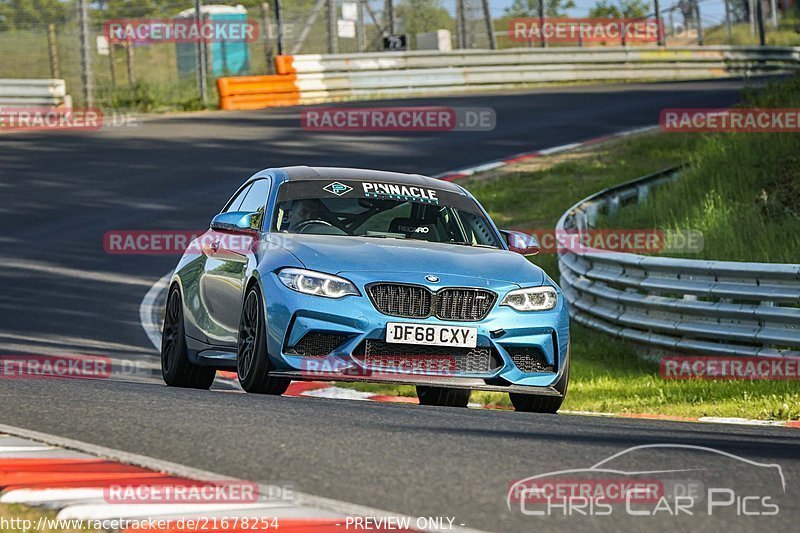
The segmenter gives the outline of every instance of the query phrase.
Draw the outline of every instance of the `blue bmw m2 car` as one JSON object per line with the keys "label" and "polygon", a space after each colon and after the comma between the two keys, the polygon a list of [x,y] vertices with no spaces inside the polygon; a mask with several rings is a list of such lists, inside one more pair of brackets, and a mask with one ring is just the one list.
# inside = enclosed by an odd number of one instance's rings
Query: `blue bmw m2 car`
{"label": "blue bmw m2 car", "polygon": [[193,242],[180,261],[171,280],[166,305],[161,354],[163,379],[172,387],[210,388],[217,369],[236,370],[241,387],[249,393],[283,394],[292,380],[377,381],[416,385],[420,404],[465,407],[472,390],[507,392],[517,411],[556,412],[562,403],[568,387],[570,350],[568,308],[555,281],[525,258],[539,250],[534,238],[516,231],[499,231],[479,203],[459,185],[423,176],[358,169],[291,167],[263,170],[246,181],[211,222],[209,231]]}

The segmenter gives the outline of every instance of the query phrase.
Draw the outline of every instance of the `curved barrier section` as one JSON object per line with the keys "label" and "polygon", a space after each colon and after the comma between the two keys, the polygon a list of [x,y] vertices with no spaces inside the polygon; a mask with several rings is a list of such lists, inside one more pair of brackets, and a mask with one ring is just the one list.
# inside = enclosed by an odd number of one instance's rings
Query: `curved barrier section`
{"label": "curved barrier section", "polygon": [[[697,355],[779,356],[800,356],[800,264],[781,264],[694,260],[610,252],[584,247],[559,250],[560,283],[570,306],[571,317],[579,323],[619,338],[659,350]],[[652,188],[677,178],[679,169],[673,168],[599,192],[581,201],[563,214],[556,227],[557,234],[564,232],[582,232],[593,228],[600,213],[612,213],[626,204],[643,202]]]}
{"label": "curved barrier section", "polygon": [[[749,76],[800,70],[800,47],[746,47],[710,46],[662,49],[650,47],[628,48],[573,48],[482,50],[388,52],[350,54],[278,56],[275,61],[277,75],[219,79],[218,84],[223,109],[249,109],[274,105],[291,105],[292,100],[283,95],[289,91],[299,104],[366,98],[398,97],[472,90],[512,88],[546,82],[591,81],[680,80]],[[245,98],[227,85],[242,79],[250,80],[251,89],[262,83],[261,92],[247,94]],[[259,101],[255,94],[265,97]]]}

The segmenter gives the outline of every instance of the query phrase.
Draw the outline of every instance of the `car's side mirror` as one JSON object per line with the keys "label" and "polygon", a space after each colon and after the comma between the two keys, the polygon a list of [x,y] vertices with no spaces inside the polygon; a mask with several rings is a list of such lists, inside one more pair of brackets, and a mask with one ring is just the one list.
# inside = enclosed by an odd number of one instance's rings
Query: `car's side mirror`
{"label": "car's side mirror", "polygon": [[518,253],[525,256],[538,254],[539,250],[539,244],[535,237],[521,232],[508,230],[502,230],[501,232],[505,238],[510,251]]}
{"label": "car's side mirror", "polygon": [[236,211],[217,214],[212,220],[210,226],[212,230],[228,232],[240,234],[255,235],[259,233],[261,220],[261,212],[256,212]]}

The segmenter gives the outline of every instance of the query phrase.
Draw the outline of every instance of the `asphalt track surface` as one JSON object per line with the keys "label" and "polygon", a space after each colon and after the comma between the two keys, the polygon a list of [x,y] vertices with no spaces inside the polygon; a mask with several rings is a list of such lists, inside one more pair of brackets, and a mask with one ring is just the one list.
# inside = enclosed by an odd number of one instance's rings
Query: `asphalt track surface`
{"label": "asphalt track surface", "polygon": [[[800,472],[800,433],[790,429],[723,426],[421,407],[323,399],[262,397],[221,391],[203,392],[169,389],[157,382],[3,380],[0,384],[0,422],[262,482],[292,481],[303,492],[416,516],[450,516],[469,527],[497,531],[563,528],[619,530],[698,529],[701,525],[733,531],[796,526]],[[408,133],[309,132],[299,128],[299,109],[199,114],[148,120],[135,127],[118,127],[96,132],[0,134],[0,354],[94,354],[154,363],[157,356],[139,323],[139,304],[152,283],[175,265],[176,256],[108,255],[103,248],[103,234],[109,230],[203,229],[240,182],[260,168],[296,164],[363,167],[434,174],[518,153],[572,142],[656,123],[663,107],[722,107],[738,101],[740,81],[704,82],[550,88],[523,93],[361,103],[352,106],[437,105],[495,108],[498,126],[493,132]],[[701,519],[605,517],[535,518],[507,510],[505,498],[510,482],[558,469],[587,467],[630,446],[656,443],[708,446],[758,462],[780,464],[785,475],[787,501],[777,517],[742,518],[734,512],[716,514],[710,524]],[[761,466],[733,467],[728,459],[704,456],[703,469],[728,472],[755,493],[774,490],[774,481]],[[671,450],[669,458],[676,466],[696,460],[692,451]],[[651,459],[633,457],[624,466],[632,471],[649,468]]]}

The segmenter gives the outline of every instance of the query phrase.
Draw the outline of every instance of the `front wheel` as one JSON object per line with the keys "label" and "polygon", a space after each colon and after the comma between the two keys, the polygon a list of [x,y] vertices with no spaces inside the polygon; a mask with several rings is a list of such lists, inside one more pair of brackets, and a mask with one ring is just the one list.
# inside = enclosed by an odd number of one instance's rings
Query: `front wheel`
{"label": "front wheel", "polygon": [[184,328],[182,299],[179,288],[175,286],[171,289],[168,297],[162,334],[161,360],[162,376],[167,386],[201,389],[209,389],[213,382],[216,374],[215,369],[196,365],[189,361]]}
{"label": "front wheel", "polygon": [[277,378],[270,376],[270,371],[274,369],[267,352],[265,333],[266,325],[263,301],[257,286],[253,286],[246,295],[241,315],[238,342],[237,357],[237,371],[239,383],[246,392],[250,393],[280,395],[286,391],[291,381],[285,378]]}
{"label": "front wheel", "polygon": [[516,411],[543,413],[548,413],[552,414],[556,413],[561,406],[566,396],[569,379],[569,354],[565,364],[564,371],[560,379],[553,387],[562,394],[559,396],[544,396],[510,393],[509,397]]}
{"label": "front wheel", "polygon": [[435,406],[458,407],[467,407],[471,393],[471,389],[463,389],[426,386],[416,386],[417,395],[420,405]]}

